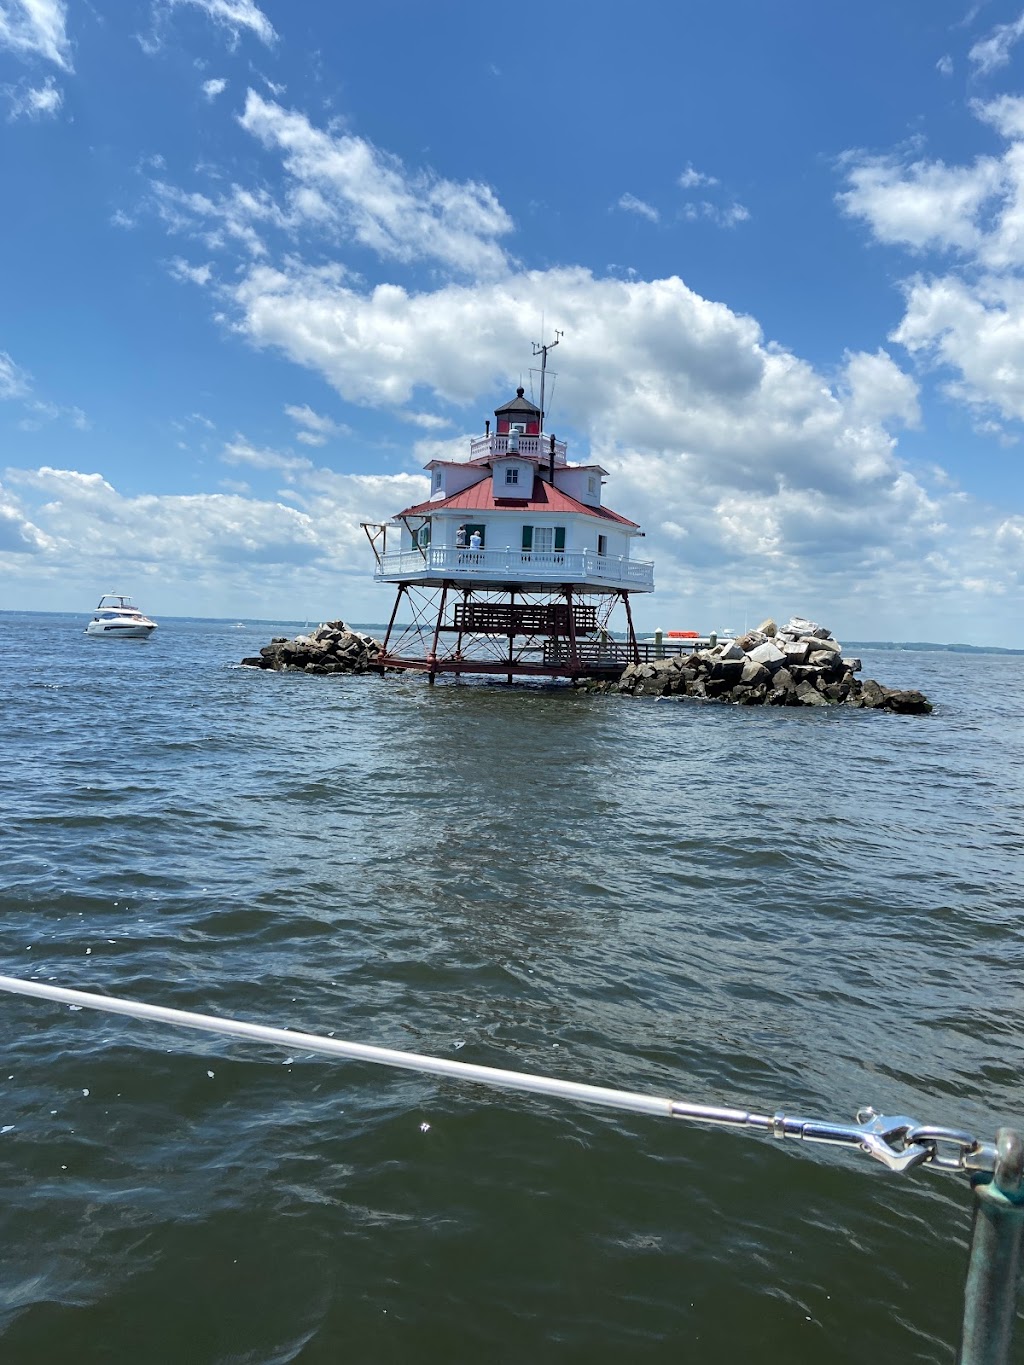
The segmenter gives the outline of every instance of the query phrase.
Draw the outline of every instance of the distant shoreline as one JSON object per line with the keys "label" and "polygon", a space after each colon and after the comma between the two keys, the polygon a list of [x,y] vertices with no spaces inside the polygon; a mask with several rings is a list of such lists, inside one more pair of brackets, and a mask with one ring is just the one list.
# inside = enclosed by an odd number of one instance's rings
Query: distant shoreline
{"label": "distant shoreline", "polygon": [[[914,641],[903,642],[889,641],[843,640],[843,651],[870,650],[897,652],[940,652],[964,654],[989,654],[1013,656],[1024,656],[1024,648],[1011,648],[992,645],[979,646],[961,643],[945,643]],[[167,620],[201,620],[257,626],[267,625],[300,626],[309,630],[315,623],[311,621],[303,622],[297,618],[261,618],[178,616],[162,614]],[[0,609],[0,616],[45,616],[68,617],[88,616],[88,612],[62,612]],[[386,622],[352,622],[358,629],[372,632],[386,630]],[[638,626],[639,634],[654,632],[645,632]],[[622,632],[612,632],[616,637]]]}
{"label": "distant shoreline", "polygon": [[1020,649],[994,646],[980,646],[958,643],[943,644],[928,642],[858,641],[843,641],[844,650],[869,650],[901,652],[942,652],[966,654],[991,654],[1019,656],[1024,654],[1024,649]]}

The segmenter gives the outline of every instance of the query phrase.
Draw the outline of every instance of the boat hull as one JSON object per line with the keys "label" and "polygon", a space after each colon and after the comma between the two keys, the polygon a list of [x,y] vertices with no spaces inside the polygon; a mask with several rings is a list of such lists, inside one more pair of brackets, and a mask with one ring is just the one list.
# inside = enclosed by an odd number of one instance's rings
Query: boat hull
{"label": "boat hull", "polygon": [[108,622],[99,623],[93,621],[86,627],[85,634],[95,637],[116,638],[148,638],[157,627],[155,623],[144,624],[139,622],[112,623]]}

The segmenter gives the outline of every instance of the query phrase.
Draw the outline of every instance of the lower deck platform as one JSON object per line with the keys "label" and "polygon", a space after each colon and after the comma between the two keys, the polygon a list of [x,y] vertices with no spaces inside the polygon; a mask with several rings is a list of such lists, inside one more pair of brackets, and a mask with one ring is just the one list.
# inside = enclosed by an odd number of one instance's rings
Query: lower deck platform
{"label": "lower deck platform", "polygon": [[[557,595],[543,594],[535,598],[464,588],[447,582],[439,590],[428,592],[400,585],[378,663],[386,669],[426,673],[431,680],[441,674],[472,674],[541,679],[617,678],[630,662],[640,662],[626,591],[582,598],[567,587]],[[616,638],[609,625],[612,612],[620,602],[625,610],[628,638]],[[403,605],[410,616],[403,624],[396,624]]]}
{"label": "lower deck platform", "polygon": [[569,660],[559,662],[540,659],[533,661],[518,659],[513,660],[457,658],[450,656],[431,658],[413,658],[381,653],[374,662],[384,668],[426,673],[432,677],[444,674],[466,674],[540,678],[576,679],[581,677],[618,678],[628,662],[625,658],[604,658],[585,661],[579,658],[574,666]]}
{"label": "lower deck platform", "polygon": [[432,676],[443,673],[491,673],[497,676],[544,678],[618,678],[627,664],[635,661],[634,649],[624,639],[606,643],[579,639],[574,655],[567,642],[547,639],[543,646],[514,650],[503,658],[495,652],[484,658],[455,654],[422,655],[418,657],[388,653],[378,655],[377,662],[388,669],[400,669],[412,673],[428,673]]}

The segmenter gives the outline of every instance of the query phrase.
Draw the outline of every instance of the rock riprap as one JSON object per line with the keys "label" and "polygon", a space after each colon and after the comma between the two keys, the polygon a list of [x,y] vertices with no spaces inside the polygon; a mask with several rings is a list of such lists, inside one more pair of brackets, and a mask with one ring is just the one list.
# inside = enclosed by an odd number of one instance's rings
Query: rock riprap
{"label": "rock riprap", "polygon": [[354,631],[340,620],[321,624],[314,631],[292,638],[278,637],[260,650],[259,656],[246,658],[241,661],[243,665],[278,671],[301,671],[321,675],[345,673],[383,672],[382,668],[376,661],[383,648],[382,643],[370,636]]}
{"label": "rock riprap", "polygon": [[737,640],[721,642],[710,648],[627,666],[617,683],[606,684],[601,688],[638,696],[648,695],[709,700],[745,705],[810,706],[841,705],[910,714],[930,713],[932,705],[920,691],[890,689],[871,679],[860,680],[854,676],[863,668],[860,659],[844,656],[842,647],[827,628],[795,616],[782,628],[769,619]]}

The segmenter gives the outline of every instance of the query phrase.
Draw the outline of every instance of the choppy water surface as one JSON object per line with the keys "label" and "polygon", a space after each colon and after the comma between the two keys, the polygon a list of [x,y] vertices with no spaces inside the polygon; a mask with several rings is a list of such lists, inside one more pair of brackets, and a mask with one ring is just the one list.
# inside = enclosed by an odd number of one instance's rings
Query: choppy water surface
{"label": "choppy water surface", "polygon": [[[992,1136],[999,1122],[1024,1123],[1020,1071],[1024,960],[1020,919],[1024,658],[882,653],[865,656],[865,676],[924,690],[939,706],[932,717],[738,708],[575,695],[565,689],[265,674],[235,666],[280,628],[168,619],[150,642],[87,640],[82,617],[0,615],[3,846],[0,972],[404,1048],[712,1103],[847,1121],[862,1104]],[[963,1179],[925,1171],[897,1177],[861,1156],[491,1092],[356,1064],[341,1064],[0,996],[5,1055],[0,1082],[0,1351],[8,1362],[356,1362],[741,1360],[952,1362],[971,1206]]]}

